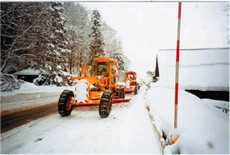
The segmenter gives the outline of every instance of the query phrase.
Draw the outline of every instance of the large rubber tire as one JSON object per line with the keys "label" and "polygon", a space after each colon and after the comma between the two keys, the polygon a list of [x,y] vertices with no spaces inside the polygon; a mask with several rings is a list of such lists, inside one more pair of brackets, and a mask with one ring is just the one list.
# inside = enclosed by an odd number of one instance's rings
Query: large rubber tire
{"label": "large rubber tire", "polygon": [[121,88],[121,94],[120,98],[125,99],[125,89],[123,88]]}
{"label": "large rubber tire", "polygon": [[124,88],[118,87],[120,88],[117,88],[118,97],[124,99],[125,99],[125,92]]}
{"label": "large rubber tire", "polygon": [[134,95],[138,94],[138,88],[139,87],[135,86],[134,91]]}
{"label": "large rubber tire", "polygon": [[64,90],[60,96],[58,104],[58,111],[61,116],[69,116],[71,113],[73,109],[73,106],[71,106],[68,110],[68,101],[72,98],[70,97],[74,97],[74,93],[72,91],[68,90]]}
{"label": "large rubber tire", "polygon": [[106,90],[102,95],[100,102],[99,109],[99,115],[103,118],[104,118],[108,117],[110,113],[112,108],[113,96],[113,92],[109,90]]}

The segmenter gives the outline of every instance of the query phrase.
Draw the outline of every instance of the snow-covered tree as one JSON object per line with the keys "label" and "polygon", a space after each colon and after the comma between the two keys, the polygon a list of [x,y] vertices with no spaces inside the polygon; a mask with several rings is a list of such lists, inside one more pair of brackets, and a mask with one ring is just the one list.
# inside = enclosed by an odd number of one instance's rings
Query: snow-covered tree
{"label": "snow-covered tree", "polygon": [[37,57],[29,52],[32,48],[36,47],[35,40],[37,39],[35,31],[35,27],[44,12],[45,7],[43,2],[39,4],[41,5],[36,5],[39,3],[1,3],[1,73],[9,73],[17,71],[24,68],[28,65],[25,60],[29,57]]}
{"label": "snow-covered tree", "polygon": [[104,38],[105,46],[104,45],[105,55],[108,57],[113,57],[113,54],[118,53],[116,52],[121,51],[121,48],[119,44],[118,46],[118,39],[116,31],[114,30],[109,26],[105,23],[102,24],[102,29]]}
{"label": "snow-covered tree", "polygon": [[[11,3],[3,2],[1,5],[1,71],[2,80],[3,79],[8,79],[4,77],[10,77],[12,73],[25,69],[29,67],[41,70],[41,72],[38,78],[33,81],[37,84],[54,85],[61,85],[66,84],[62,81],[63,71],[69,72],[73,74],[79,73],[79,68],[85,64],[91,64],[94,58],[100,56],[106,56],[117,60],[118,64],[118,71],[124,71],[127,59],[123,54],[120,42],[116,35],[116,31],[110,28],[106,24],[102,24],[100,12],[96,10],[91,13],[86,8],[79,4],[71,2],[59,3],[61,2],[40,2],[36,3],[28,2],[15,2]],[[14,80],[8,80],[10,83],[16,81],[10,88],[18,88],[18,82],[14,78],[10,78]],[[7,80],[3,80],[4,84],[8,85]]]}
{"label": "snow-covered tree", "polygon": [[71,49],[71,53],[69,56],[69,64],[70,72],[75,74],[80,72],[79,71],[80,67],[87,63],[89,52],[90,51],[89,46],[89,39],[90,27],[89,22],[90,22],[88,10],[87,12],[86,8],[79,4],[76,4],[72,2],[68,3],[70,2],[64,4],[65,10],[63,15],[66,19],[66,27],[67,27],[69,31],[66,35],[68,36],[69,49]]}
{"label": "snow-covered tree", "polygon": [[1,78],[1,87],[9,87],[9,89],[1,89],[2,91],[6,91],[20,88],[20,82],[10,73],[13,73],[37,64],[40,62],[32,61],[35,63],[31,64],[30,62],[38,57],[38,51],[36,50],[39,46],[38,42],[40,41],[40,37],[43,31],[41,31],[42,26],[41,25],[41,20],[44,15],[47,8],[47,3],[22,3],[16,2],[18,3],[1,3]]}
{"label": "snow-covered tree", "polygon": [[92,38],[90,43],[90,47],[89,64],[91,64],[92,63],[94,58],[100,56],[105,56],[104,47],[104,38],[102,33],[101,22],[101,16],[98,10],[93,10],[91,18],[91,32],[90,37]]}
{"label": "snow-covered tree", "polygon": [[55,2],[51,2],[47,10],[47,12],[48,16],[45,18],[47,22],[45,22],[49,27],[48,26],[48,31],[46,35],[46,38],[42,44],[45,50],[44,52],[45,54],[44,63],[40,67],[42,71],[40,76],[46,78],[39,78],[35,80],[35,84],[42,83],[41,80],[43,80],[43,84],[46,85],[63,85],[62,81],[59,79],[62,79],[63,75],[62,73],[64,69],[65,71],[66,69],[66,64],[67,60],[65,57],[70,51],[66,46],[66,44],[65,39],[66,39],[64,34],[67,30],[64,25],[65,23],[65,18],[61,16],[64,10],[63,3]]}
{"label": "snow-covered tree", "polygon": [[103,23],[102,26],[102,28],[104,36],[105,45],[104,47],[105,51],[105,55],[110,58],[115,59],[117,62],[117,66],[118,70],[119,80],[123,80],[125,77],[125,72],[127,72],[128,64],[128,60],[126,56],[123,53],[122,45],[120,40],[118,36],[117,37],[117,32],[105,23]]}

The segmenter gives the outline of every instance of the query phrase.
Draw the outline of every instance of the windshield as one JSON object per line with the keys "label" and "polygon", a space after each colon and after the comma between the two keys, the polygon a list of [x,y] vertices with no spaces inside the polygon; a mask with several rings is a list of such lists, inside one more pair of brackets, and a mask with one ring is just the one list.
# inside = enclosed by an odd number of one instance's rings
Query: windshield
{"label": "windshield", "polygon": [[130,73],[128,74],[126,74],[126,78],[131,80],[135,80],[136,78],[136,74]]}
{"label": "windshield", "polygon": [[108,63],[106,62],[98,62],[97,67],[98,65],[97,74],[98,75],[102,75],[103,72],[105,76],[108,75]]}
{"label": "windshield", "polygon": [[129,74],[128,77],[129,79],[133,79],[133,74]]}

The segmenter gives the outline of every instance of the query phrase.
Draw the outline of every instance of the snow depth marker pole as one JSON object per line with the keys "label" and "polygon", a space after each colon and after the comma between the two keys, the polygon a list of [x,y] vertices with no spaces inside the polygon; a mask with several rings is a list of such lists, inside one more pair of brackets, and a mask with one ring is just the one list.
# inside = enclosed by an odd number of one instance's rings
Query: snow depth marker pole
{"label": "snow depth marker pole", "polygon": [[179,59],[180,43],[180,33],[181,17],[181,2],[179,2],[178,11],[178,22],[177,37],[177,43],[176,58],[176,68],[175,83],[175,104],[174,119],[174,128],[177,128],[177,124],[178,112],[178,95],[179,79]]}

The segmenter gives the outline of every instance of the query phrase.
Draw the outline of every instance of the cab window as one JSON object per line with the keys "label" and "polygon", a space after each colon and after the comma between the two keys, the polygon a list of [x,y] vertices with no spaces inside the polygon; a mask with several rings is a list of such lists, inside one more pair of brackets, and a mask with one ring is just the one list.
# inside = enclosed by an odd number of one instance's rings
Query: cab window
{"label": "cab window", "polygon": [[133,74],[129,74],[128,77],[129,79],[133,79],[134,75],[133,77]]}
{"label": "cab window", "polygon": [[98,62],[97,65],[97,75],[100,75],[104,74],[104,76],[108,76],[108,63],[106,62]]}

